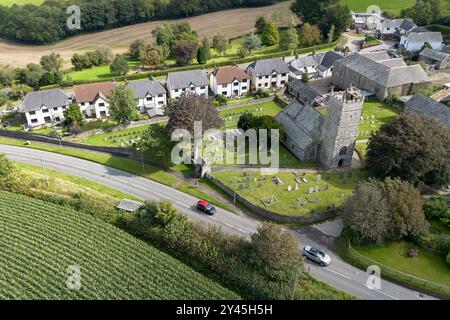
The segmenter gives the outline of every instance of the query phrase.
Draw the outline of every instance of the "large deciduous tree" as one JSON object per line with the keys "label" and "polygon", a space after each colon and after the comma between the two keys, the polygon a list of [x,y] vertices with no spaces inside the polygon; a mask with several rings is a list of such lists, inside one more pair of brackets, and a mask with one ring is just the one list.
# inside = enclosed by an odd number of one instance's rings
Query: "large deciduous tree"
{"label": "large deciduous tree", "polygon": [[338,4],[340,0],[320,0],[312,1],[298,0],[294,0],[291,6],[291,9],[299,18],[303,23],[318,24],[321,20],[326,14],[326,9],[328,6]]}
{"label": "large deciduous tree", "polygon": [[300,29],[299,34],[299,40],[302,45],[309,46],[313,45],[320,42],[321,40],[321,34],[320,30],[316,25],[312,25],[308,23],[304,23]]}
{"label": "large deciduous tree", "polygon": [[439,121],[433,118],[423,117],[411,111],[406,111],[389,123],[383,125],[378,133],[371,138],[368,145],[366,166],[370,173],[379,178],[389,177],[397,177],[415,184],[422,182],[428,185],[437,187],[447,185],[450,181],[450,129]]}
{"label": "large deciduous tree", "polygon": [[64,61],[63,60],[59,54],[52,53],[48,55],[46,55],[41,57],[40,62],[40,64],[44,70],[49,71],[55,71],[59,72],[62,66]]}
{"label": "large deciduous tree", "polygon": [[6,158],[4,154],[0,154],[0,190],[7,190],[14,181],[14,173],[16,170],[13,164],[10,160]]}
{"label": "large deciduous tree", "polygon": [[140,50],[141,52],[140,59],[142,66],[151,66],[155,68],[164,64],[164,49],[161,47],[157,45],[147,44]]}
{"label": "large deciduous tree", "polygon": [[220,56],[228,50],[229,45],[229,41],[225,33],[216,33],[216,34],[213,38],[213,48],[217,51]]}
{"label": "large deciduous tree", "polygon": [[65,111],[64,109],[64,115],[65,121],[69,128],[76,126],[78,126],[82,123],[83,119],[83,116],[78,105],[75,103],[69,106]]}
{"label": "large deciduous tree", "polygon": [[223,128],[224,122],[220,117],[216,107],[206,97],[193,94],[183,94],[172,107],[167,128],[170,133],[177,129],[183,129],[187,130],[192,134],[194,131],[194,121],[202,121],[202,131],[210,129],[218,129]]}
{"label": "large deciduous tree", "polygon": [[192,42],[179,42],[174,46],[173,50],[175,55],[176,61],[178,66],[185,66],[190,65],[195,57],[197,48],[196,44]]}
{"label": "large deciduous tree", "polygon": [[112,62],[111,61],[110,68],[111,74],[115,76],[128,74],[129,69],[128,62],[125,57],[121,55],[117,55]]}
{"label": "large deciduous tree", "polygon": [[397,179],[393,179],[388,178],[383,182],[372,178],[357,185],[352,196],[348,198],[341,211],[347,235],[356,243],[377,244],[384,244],[386,241],[397,240],[407,237],[415,237],[421,234],[427,228],[427,223],[422,208],[422,203],[420,195],[417,189],[407,182]]}
{"label": "large deciduous tree", "polygon": [[242,44],[244,48],[248,49],[249,53],[250,53],[254,50],[259,48],[263,45],[262,44],[260,37],[254,33],[249,33],[251,34],[247,34],[244,39]]}
{"label": "large deciduous tree", "polygon": [[132,89],[124,85],[119,85],[111,91],[109,96],[110,106],[109,110],[111,119],[112,119],[118,123],[121,124],[129,123],[130,121],[134,120],[136,111],[138,110],[137,102],[136,101]]}
{"label": "large deciduous tree", "polygon": [[165,127],[158,124],[152,124],[144,133],[142,137],[142,146],[144,150],[152,160],[158,161],[164,165],[169,166],[172,164],[171,155],[171,151],[176,142],[171,141],[171,137]]}

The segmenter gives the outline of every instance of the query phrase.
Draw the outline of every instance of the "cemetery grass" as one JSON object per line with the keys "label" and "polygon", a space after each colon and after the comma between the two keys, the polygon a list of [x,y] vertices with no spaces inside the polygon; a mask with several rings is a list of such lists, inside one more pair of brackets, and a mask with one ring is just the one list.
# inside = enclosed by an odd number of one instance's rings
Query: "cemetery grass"
{"label": "cemetery grass", "polygon": [[[364,102],[362,117],[363,115],[364,119],[360,124],[360,134],[357,140],[362,140],[370,138],[372,134],[372,132],[375,133],[379,130],[382,125],[390,121],[400,113],[397,109],[390,107],[385,104],[381,102],[373,101]],[[372,116],[374,116],[373,123],[372,125]]]}
{"label": "cemetery grass", "polygon": [[[0,256],[0,265],[3,271],[0,281],[0,298],[5,299],[119,299],[237,299],[238,295],[225,288],[163,252],[105,222],[83,213],[47,202],[12,193],[0,192],[0,228],[2,236],[0,242],[3,250]],[[70,265],[80,266],[82,273],[82,290],[72,290],[67,285],[67,270]]]}
{"label": "cemetery grass", "polygon": [[[284,185],[277,185],[272,182],[272,176],[266,176],[259,188],[254,179],[261,178],[260,171],[253,170],[253,177],[250,182],[249,189],[244,189],[240,190],[240,183],[244,188],[246,183],[243,170],[230,170],[214,172],[213,176],[218,179],[227,186],[251,202],[255,205],[276,213],[289,216],[306,216],[311,214],[323,212],[331,209],[334,204],[337,207],[343,204],[346,198],[352,194],[354,188],[358,182],[368,177],[367,172],[360,170],[352,170],[351,178],[348,171],[342,173],[338,172],[325,172],[319,171],[322,177],[321,181],[317,181],[317,174],[310,171],[304,171],[308,183],[302,183],[298,184],[299,190],[294,190],[295,184],[293,171],[282,171],[275,175],[283,181]],[[275,195],[279,202],[266,207],[261,199]],[[328,185],[328,190],[316,192],[309,194],[309,187],[322,186]],[[311,201],[307,204],[302,206],[296,207],[296,201],[298,198]],[[296,170],[300,175],[303,174],[302,170]],[[288,191],[289,184],[293,189]]]}

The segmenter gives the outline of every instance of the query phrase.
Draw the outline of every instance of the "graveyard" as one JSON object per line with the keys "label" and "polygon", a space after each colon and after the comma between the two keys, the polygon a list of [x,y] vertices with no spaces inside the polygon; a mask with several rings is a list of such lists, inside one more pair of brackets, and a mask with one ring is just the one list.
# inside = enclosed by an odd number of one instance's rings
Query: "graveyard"
{"label": "graveyard", "polygon": [[218,171],[213,173],[214,177],[219,180],[238,194],[242,196],[252,203],[273,212],[289,216],[303,216],[326,211],[334,207],[339,207],[352,192],[357,183],[362,180],[367,178],[367,174],[363,171],[349,169],[345,171],[296,170],[280,170],[276,175],[261,175],[261,170],[234,170]]}
{"label": "graveyard", "polygon": [[375,101],[365,101],[363,108],[363,113],[361,117],[360,130],[360,134],[357,140],[362,140],[370,138],[371,134],[377,132],[384,123],[391,121],[394,117],[398,115],[399,111],[397,109],[390,107],[383,103]]}

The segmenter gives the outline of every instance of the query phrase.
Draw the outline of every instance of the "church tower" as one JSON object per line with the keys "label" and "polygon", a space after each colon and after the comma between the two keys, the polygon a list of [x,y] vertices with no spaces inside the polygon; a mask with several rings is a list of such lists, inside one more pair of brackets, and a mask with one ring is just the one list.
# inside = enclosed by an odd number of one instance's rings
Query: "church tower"
{"label": "church tower", "polygon": [[322,140],[319,157],[321,164],[326,167],[332,169],[351,165],[356,140],[359,135],[359,125],[363,107],[364,99],[359,89],[352,87],[342,92],[332,92],[327,107],[328,114],[323,127],[321,140]]}

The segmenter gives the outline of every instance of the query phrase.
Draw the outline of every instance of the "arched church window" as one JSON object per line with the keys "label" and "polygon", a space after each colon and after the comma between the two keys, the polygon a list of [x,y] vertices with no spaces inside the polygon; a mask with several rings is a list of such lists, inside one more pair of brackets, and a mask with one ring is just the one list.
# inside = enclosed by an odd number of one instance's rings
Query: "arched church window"
{"label": "arched church window", "polygon": [[339,154],[342,155],[346,155],[348,150],[348,147],[344,146],[345,147],[342,147]]}

